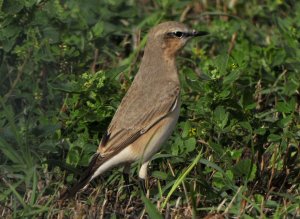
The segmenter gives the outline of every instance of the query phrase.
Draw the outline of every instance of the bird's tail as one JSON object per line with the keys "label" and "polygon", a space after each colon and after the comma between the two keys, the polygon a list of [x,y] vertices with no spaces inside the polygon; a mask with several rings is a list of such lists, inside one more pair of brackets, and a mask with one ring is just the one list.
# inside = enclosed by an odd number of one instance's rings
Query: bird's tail
{"label": "bird's tail", "polygon": [[[59,199],[62,200],[68,199],[71,198],[76,195],[77,192],[88,184],[92,178],[92,177],[94,173],[97,169],[103,162],[101,162],[101,157],[99,153],[96,153],[93,157],[87,168],[80,179],[74,186],[69,189],[68,189],[61,195]],[[96,166],[97,168],[95,168]]]}

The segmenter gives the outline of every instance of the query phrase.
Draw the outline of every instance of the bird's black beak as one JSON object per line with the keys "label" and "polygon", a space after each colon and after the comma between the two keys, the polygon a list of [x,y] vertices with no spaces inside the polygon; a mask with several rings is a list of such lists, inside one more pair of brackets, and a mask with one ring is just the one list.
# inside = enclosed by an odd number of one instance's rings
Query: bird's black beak
{"label": "bird's black beak", "polygon": [[193,30],[191,33],[190,31],[188,35],[192,37],[203,36],[210,34],[209,33],[205,31],[197,31]]}

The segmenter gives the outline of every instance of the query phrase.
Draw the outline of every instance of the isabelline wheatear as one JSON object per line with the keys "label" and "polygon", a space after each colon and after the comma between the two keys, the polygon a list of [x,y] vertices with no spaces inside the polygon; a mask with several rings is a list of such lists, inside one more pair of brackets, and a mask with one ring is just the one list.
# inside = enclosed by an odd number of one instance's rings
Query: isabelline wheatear
{"label": "isabelline wheatear", "polygon": [[[185,25],[181,23],[172,21],[162,23],[151,29],[148,36],[148,39],[138,73],[137,73],[131,86],[121,102],[109,126],[105,135],[103,136],[97,151],[93,157],[88,167],[77,184],[63,194],[61,198],[66,198],[75,195],[77,191],[84,187],[93,179],[113,167],[123,165],[125,172],[129,169],[131,163],[140,160],[141,164],[138,177],[144,181],[147,175],[147,166],[151,158],[160,148],[163,143],[171,134],[179,117],[180,99],[180,85],[178,73],[175,61],[176,55],[184,46],[190,38],[197,36],[205,35],[207,32],[199,32],[190,29]],[[125,174],[125,181],[128,181],[128,175]]]}

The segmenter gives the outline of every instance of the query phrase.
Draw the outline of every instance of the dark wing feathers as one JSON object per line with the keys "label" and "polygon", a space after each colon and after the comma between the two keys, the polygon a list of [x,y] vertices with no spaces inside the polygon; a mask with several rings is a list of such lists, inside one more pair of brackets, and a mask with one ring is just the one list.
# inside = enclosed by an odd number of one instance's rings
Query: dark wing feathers
{"label": "dark wing feathers", "polygon": [[[151,127],[167,115],[173,110],[174,106],[177,102],[179,94],[179,85],[175,83],[171,85],[169,82],[168,90],[163,90],[159,93],[155,92],[157,96],[153,95],[149,95],[150,91],[145,88],[139,95],[135,94],[137,90],[133,88],[129,90],[127,94],[122,101],[108,129],[108,132],[111,138],[106,142],[105,147],[99,146],[102,156],[106,156],[119,148],[123,148],[133,142],[127,140],[132,136],[141,131],[144,133]],[[138,98],[127,98],[130,94]]]}

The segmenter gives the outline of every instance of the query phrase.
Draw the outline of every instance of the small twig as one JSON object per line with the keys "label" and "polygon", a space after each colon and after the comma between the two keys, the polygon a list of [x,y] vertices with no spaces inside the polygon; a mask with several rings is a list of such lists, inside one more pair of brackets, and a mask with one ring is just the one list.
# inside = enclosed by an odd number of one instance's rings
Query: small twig
{"label": "small twig", "polygon": [[197,15],[197,19],[198,17],[209,16],[225,16],[239,20],[241,20],[241,18],[235,15],[230,14],[222,12],[205,12],[203,13],[199,14],[201,15]]}
{"label": "small twig", "polygon": [[141,214],[140,219],[143,219],[144,214],[145,215],[146,210],[145,206]]}
{"label": "small twig", "polygon": [[67,93],[63,101],[63,103],[59,112],[61,113],[65,113],[68,109],[67,103],[66,103],[69,96],[69,93]]}
{"label": "small twig", "polygon": [[284,69],[282,73],[278,76],[276,80],[272,86],[272,88],[275,88],[276,87],[278,83],[281,79],[287,72],[287,69]]}
{"label": "small twig", "polygon": [[265,201],[264,197],[262,197],[261,206],[260,204],[260,209],[261,213],[260,218],[265,218],[263,213],[265,208]]}
{"label": "small twig", "polygon": [[173,169],[169,161],[167,161],[168,166],[170,170],[173,177],[175,177],[175,174]]}
{"label": "small twig", "polygon": [[24,61],[20,67],[18,71],[16,79],[14,80],[9,91],[4,95],[4,103],[6,100],[11,94],[19,81],[24,71],[23,71],[26,64],[29,58],[30,54],[29,55]]}
{"label": "small twig", "polygon": [[179,22],[184,22],[186,17],[188,13],[192,7],[190,4],[186,6],[181,15],[179,20],[181,21]]}
{"label": "small twig", "polygon": [[175,204],[175,209],[178,209],[180,204],[181,198],[180,196],[179,196],[176,201]]}
{"label": "small twig", "polygon": [[128,210],[130,203],[131,205],[132,197],[132,193],[129,198],[129,200],[125,208],[125,213],[126,215]]}
{"label": "small twig", "polygon": [[104,200],[101,208],[100,219],[103,219],[104,217],[105,212],[104,214],[105,210],[105,209],[108,197],[107,198],[108,189],[106,189],[105,192],[105,199]]}
{"label": "small twig", "polygon": [[12,213],[13,211],[14,210],[10,207],[5,205],[0,204],[0,206],[2,206],[4,208],[9,209]]}
{"label": "small twig", "polygon": [[202,144],[209,146],[209,143],[208,143],[203,140],[200,139],[196,141],[199,143]]}
{"label": "small twig", "polygon": [[216,9],[220,11],[221,9],[221,4],[220,0],[216,0]]}
{"label": "small twig", "polygon": [[223,207],[227,200],[227,198],[224,198],[222,202],[218,205],[217,209],[217,213],[219,213]]}
{"label": "small twig", "polygon": [[165,210],[165,219],[171,218],[170,207],[169,203],[168,203]]}
{"label": "small twig", "polygon": [[234,47],[238,33],[237,35],[237,32],[234,32],[231,38],[230,47],[229,45],[228,54],[229,55]]}
{"label": "small twig", "polygon": [[259,110],[261,109],[261,103],[263,102],[262,95],[262,90],[261,79],[259,79],[255,87],[255,93],[254,98],[256,102],[256,109]]}
{"label": "small twig", "polygon": [[133,48],[133,52],[134,50],[133,55],[131,61],[131,65],[129,67],[129,75],[130,75],[136,64],[139,56],[139,54],[141,50],[141,31],[139,28],[138,30],[134,30],[133,35],[132,33]]}
{"label": "small twig", "polygon": [[[223,4],[223,9],[224,13],[227,13],[228,9],[227,8],[227,4]],[[220,18],[224,21],[228,21],[228,16],[223,16]]]}
{"label": "small twig", "polygon": [[116,198],[114,206],[114,212],[117,212],[117,208],[119,203],[119,196],[121,192],[121,189],[118,189],[117,191]]}
{"label": "small twig", "polygon": [[285,174],[283,182],[282,182],[280,187],[279,188],[278,192],[281,192],[285,185],[287,180],[289,177],[290,173],[290,169],[286,169],[285,172]]}
{"label": "small twig", "polygon": [[93,62],[91,66],[91,72],[94,73],[96,72],[96,65],[98,60],[99,54],[99,49],[96,48],[94,52],[94,57]]}
{"label": "small twig", "polygon": [[237,191],[235,195],[234,196],[225,210],[223,214],[227,214],[229,211],[229,210],[232,206],[237,197],[237,196],[240,192],[243,187],[241,186],[240,186]]}
{"label": "small twig", "polygon": [[232,9],[236,6],[237,2],[237,0],[230,0],[229,4],[228,5],[229,8]]}
{"label": "small twig", "polygon": [[[3,182],[7,185],[9,184],[4,177],[1,176]],[[5,205],[2,205],[2,206],[8,209],[12,212],[13,212],[13,209]],[[0,206],[1,206],[1,205],[0,205]]]}
{"label": "small twig", "polygon": [[273,156],[274,159],[272,161],[272,165],[271,174],[270,178],[268,182],[268,190],[270,190],[274,176],[275,172],[275,167],[276,159],[278,150],[277,146],[274,151]]}
{"label": "small twig", "polygon": [[274,83],[271,87],[270,89],[270,93],[267,95],[265,99],[267,100],[265,102],[267,103],[271,95],[271,93],[272,95],[278,83],[285,74],[286,76],[286,74],[288,70],[286,69],[284,69],[282,73],[279,75]]}

